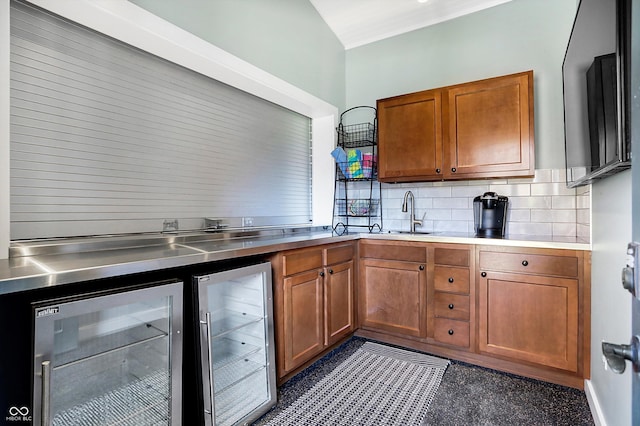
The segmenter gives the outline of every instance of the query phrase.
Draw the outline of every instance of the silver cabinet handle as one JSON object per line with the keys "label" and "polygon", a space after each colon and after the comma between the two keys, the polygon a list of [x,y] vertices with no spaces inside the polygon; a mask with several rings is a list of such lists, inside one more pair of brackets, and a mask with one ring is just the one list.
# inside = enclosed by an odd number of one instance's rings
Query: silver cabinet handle
{"label": "silver cabinet handle", "polygon": [[211,331],[211,316],[210,312],[206,312],[206,334],[207,354],[208,362],[209,384],[209,393],[211,410],[209,411],[205,409],[205,413],[211,416],[211,420],[210,424],[215,426],[215,398],[214,389],[213,366],[213,356],[211,346],[212,338]]}
{"label": "silver cabinet handle", "polygon": [[50,422],[50,407],[51,385],[51,366],[50,361],[43,361],[41,364],[42,381],[41,396],[42,399],[41,404],[41,422],[42,426],[49,426]]}

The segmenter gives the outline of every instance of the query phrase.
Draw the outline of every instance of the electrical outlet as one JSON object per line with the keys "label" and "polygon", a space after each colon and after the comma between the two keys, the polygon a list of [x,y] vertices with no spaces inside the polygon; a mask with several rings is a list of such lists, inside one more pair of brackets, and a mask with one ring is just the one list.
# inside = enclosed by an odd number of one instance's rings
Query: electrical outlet
{"label": "electrical outlet", "polygon": [[165,219],[163,223],[163,232],[179,231],[178,230],[179,228],[178,219],[168,220],[170,219]]}
{"label": "electrical outlet", "polygon": [[243,227],[249,227],[254,225],[254,221],[252,217],[243,217]]}

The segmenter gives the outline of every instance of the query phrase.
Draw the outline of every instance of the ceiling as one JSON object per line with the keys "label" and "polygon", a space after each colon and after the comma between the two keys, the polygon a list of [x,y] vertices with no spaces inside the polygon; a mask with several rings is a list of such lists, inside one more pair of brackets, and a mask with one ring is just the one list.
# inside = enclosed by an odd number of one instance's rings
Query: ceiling
{"label": "ceiling", "polygon": [[346,50],[352,48],[438,23],[507,2],[512,0],[429,0],[423,3],[416,0],[309,0],[321,16],[343,44]]}

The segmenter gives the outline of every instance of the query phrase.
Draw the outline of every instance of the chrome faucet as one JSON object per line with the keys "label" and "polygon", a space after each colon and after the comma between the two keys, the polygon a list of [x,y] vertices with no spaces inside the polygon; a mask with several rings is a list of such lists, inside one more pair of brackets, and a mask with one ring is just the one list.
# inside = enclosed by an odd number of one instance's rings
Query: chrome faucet
{"label": "chrome faucet", "polygon": [[[422,226],[423,220],[417,220],[415,217],[415,201],[413,193],[411,191],[407,191],[404,196],[402,207],[402,212],[408,212],[408,203],[409,199],[411,200],[410,223],[410,232],[415,233],[416,231],[416,225]],[[426,216],[426,211],[425,214]],[[423,218],[424,219],[424,215]]]}

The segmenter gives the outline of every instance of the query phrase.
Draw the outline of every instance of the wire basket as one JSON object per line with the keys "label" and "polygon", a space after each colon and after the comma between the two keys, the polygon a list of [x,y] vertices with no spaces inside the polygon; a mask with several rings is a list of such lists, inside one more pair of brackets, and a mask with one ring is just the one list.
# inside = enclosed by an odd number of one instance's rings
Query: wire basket
{"label": "wire basket", "polygon": [[354,148],[355,147],[369,146],[375,144],[376,138],[375,125],[371,123],[361,123],[349,125],[344,125],[340,123],[337,129],[338,140],[338,144],[344,147]]}
{"label": "wire basket", "polygon": [[[346,148],[351,148],[375,145],[377,138],[376,131],[377,113],[375,108],[367,106],[357,106],[349,109],[343,112],[340,117],[340,122],[337,128],[338,144],[339,145]],[[373,114],[373,122],[367,122],[345,125],[343,121],[345,114],[356,110],[367,111],[372,110]]]}
{"label": "wire basket", "polygon": [[379,204],[379,200],[373,199],[340,199],[336,200],[337,212],[337,216],[368,217],[377,216]]}
{"label": "wire basket", "polygon": [[365,180],[372,179],[377,177],[377,162],[375,157],[372,157],[361,160],[363,161],[341,162],[337,162],[338,179],[343,180]]}

